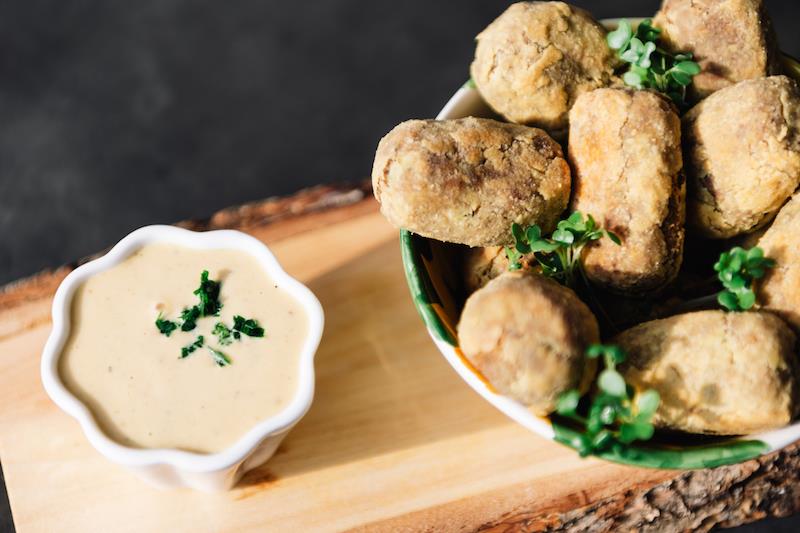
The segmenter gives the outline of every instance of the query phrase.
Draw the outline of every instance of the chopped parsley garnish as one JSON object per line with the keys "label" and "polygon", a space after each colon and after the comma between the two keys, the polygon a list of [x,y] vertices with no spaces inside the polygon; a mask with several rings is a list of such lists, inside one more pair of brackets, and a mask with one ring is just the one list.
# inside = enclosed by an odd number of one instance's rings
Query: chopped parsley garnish
{"label": "chopped parsley garnish", "polygon": [[230,365],[232,362],[230,358],[224,353],[220,351],[209,346],[207,348],[211,354],[217,366],[222,367]]}
{"label": "chopped parsley garnish", "polygon": [[194,306],[189,308],[184,308],[181,314],[181,330],[185,332],[191,331],[196,327],[196,323],[197,319],[201,316],[201,311],[198,306]]}
{"label": "chopped parsley garnish", "polygon": [[[156,326],[160,333],[168,337],[179,328],[183,332],[193,331],[197,326],[198,320],[204,317],[218,316],[222,305],[220,301],[221,282],[209,279],[209,272],[205,269],[201,274],[199,287],[192,293],[199,297],[199,303],[190,307],[186,307],[182,310],[178,321],[167,320],[160,313],[155,322]],[[222,322],[217,322],[211,332],[217,339],[220,346],[227,346],[240,339],[243,334],[252,337],[264,337],[264,330],[255,319],[248,319],[238,315],[234,315],[234,324],[232,329]],[[217,365],[221,367],[229,366],[232,362],[229,356],[219,350],[205,344],[205,339],[203,335],[198,335],[195,341],[181,348],[180,358],[185,358],[200,348],[204,346],[208,349]]]}
{"label": "chopped parsley garnish", "polygon": [[264,329],[260,327],[257,321],[253,319],[247,319],[238,315],[234,315],[234,331],[252,337],[264,337]]}
{"label": "chopped parsley garnish", "polygon": [[181,354],[180,358],[185,358],[196,350],[204,345],[204,337],[201,335],[196,338],[194,342],[188,345],[181,348]]}
{"label": "chopped parsley garnish", "polygon": [[212,334],[218,337],[219,344],[225,346],[230,345],[233,341],[234,336],[234,332],[223,323],[221,322],[217,322],[212,330]]}
{"label": "chopped parsley garnish", "polygon": [[172,332],[178,328],[178,324],[175,322],[169,320],[163,319],[160,313],[155,322],[157,329],[158,327],[159,332],[168,337],[170,336]]}
{"label": "chopped parsley garnish", "polygon": [[219,298],[221,286],[220,282],[213,280],[209,280],[209,272],[205,269],[201,274],[201,279],[200,286],[193,292],[200,298],[200,308],[201,316],[217,316],[222,306]]}

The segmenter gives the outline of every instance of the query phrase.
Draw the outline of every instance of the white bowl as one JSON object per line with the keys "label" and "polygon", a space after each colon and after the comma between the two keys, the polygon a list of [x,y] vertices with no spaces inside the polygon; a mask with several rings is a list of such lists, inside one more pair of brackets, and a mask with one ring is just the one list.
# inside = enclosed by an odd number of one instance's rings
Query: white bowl
{"label": "white bowl", "polygon": [[[154,225],[141,228],[126,236],[105,255],[77,268],[66,277],[57,290],[52,306],[52,331],[43,350],[41,365],[42,382],[47,393],[60,408],[78,420],[89,442],[106,458],[130,469],[152,484],[164,488],[186,487],[209,492],[224,490],[234,486],[244,473],[266,462],[273,454],[284,437],[309,409],[314,396],[314,356],[322,335],[324,321],[322,308],[318,300],[309,289],[286,273],[266,246],[258,240],[241,232],[230,230],[195,232],[171,226]],[[144,245],[155,242],[165,242],[198,249],[234,249],[249,253],[259,261],[266,273],[302,305],[308,317],[309,329],[299,360],[299,383],[293,399],[283,411],[258,423],[229,448],[216,453],[203,454],[174,449],[140,449],[124,446],[107,437],[95,421],[91,411],[64,386],[58,371],[58,362],[63,347],[70,334],[71,301],[76,289],[91,276],[118,264]]]}
{"label": "white bowl", "polygon": [[[456,324],[460,309],[447,309],[445,302],[455,302],[453,295],[440,293],[448,291],[446,283],[435,283],[431,281],[436,275],[438,257],[422,251],[425,239],[403,230],[401,234],[401,251],[405,270],[414,303],[439,351],[465,382],[482,397],[514,421],[542,437],[569,445],[574,432],[567,426],[550,417],[535,416],[524,404],[497,392],[463,355],[458,344]],[[639,466],[662,468],[704,468],[737,463],[780,449],[800,439],[800,421],[796,420],[785,427],[763,433],[730,438],[723,438],[712,441],[699,438],[694,442],[660,444],[656,442],[635,443],[600,453],[600,457],[612,461]],[[456,119],[472,116],[476,117],[499,118],[486,103],[470,80],[457,90],[437,115],[438,120]],[[800,62],[784,54],[783,62],[787,74],[800,82]],[[617,28],[618,19],[601,21],[609,30]],[[643,19],[630,19],[635,26]]]}

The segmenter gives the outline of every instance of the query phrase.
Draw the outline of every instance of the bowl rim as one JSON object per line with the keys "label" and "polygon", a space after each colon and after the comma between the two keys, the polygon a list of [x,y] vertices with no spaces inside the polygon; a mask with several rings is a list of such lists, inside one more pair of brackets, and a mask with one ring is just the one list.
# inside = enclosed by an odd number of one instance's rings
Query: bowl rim
{"label": "bowl rim", "polygon": [[[80,266],[68,274],[58,287],[52,305],[52,329],[42,352],[41,365],[41,377],[45,390],[56,405],[79,422],[86,437],[94,448],[111,461],[130,467],[143,467],[159,465],[170,465],[183,471],[197,473],[224,470],[236,465],[245,459],[268,437],[286,432],[302,418],[311,406],[314,394],[314,357],[324,329],[324,314],[321,304],[311,290],[285,272],[267,246],[254,237],[236,230],[219,230],[199,232],[168,225],[150,225],[135,230],[122,239],[106,254]],[[136,448],[123,445],[108,437],[95,420],[91,410],[66,387],[59,373],[58,366],[63,348],[71,332],[71,311],[72,299],[78,287],[92,276],[119,264],[143,246],[151,243],[170,243],[197,249],[223,249],[244,251],[255,258],[269,276],[301,304],[308,318],[308,332],[299,357],[298,385],[293,398],[282,411],[259,422],[227,448],[214,453],[200,453],[171,448]]]}
{"label": "bowl rim", "polygon": [[[560,423],[548,417],[536,417],[519,402],[495,392],[461,354],[455,330],[443,314],[436,291],[432,289],[427,268],[415,243],[417,239],[426,239],[401,229],[400,242],[403,265],[414,304],[437,348],[460,377],[483,398],[513,420],[538,435],[574,448],[571,442],[576,433],[569,425]],[[704,468],[737,463],[777,450],[800,439],[800,419],[790,425],[763,433],[723,438],[713,444],[673,445],[659,443],[624,445],[623,449],[607,453],[599,453],[598,457],[614,462],[647,467],[677,469]],[[489,110],[470,78],[450,98],[436,116],[436,120],[453,119],[472,115],[476,109]],[[788,54],[780,53],[787,76],[800,81],[800,62]],[[608,30],[613,30],[623,18],[600,20]],[[635,26],[645,18],[633,17],[627,19]]]}

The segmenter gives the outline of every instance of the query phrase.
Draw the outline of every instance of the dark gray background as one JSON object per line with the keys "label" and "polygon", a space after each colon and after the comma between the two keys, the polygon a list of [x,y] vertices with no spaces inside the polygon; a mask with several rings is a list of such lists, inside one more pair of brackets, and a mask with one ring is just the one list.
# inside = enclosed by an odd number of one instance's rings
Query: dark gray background
{"label": "dark gray background", "polygon": [[[5,0],[0,3],[0,284],[100,250],[140,225],[205,216],[224,206],[292,192],[316,183],[359,180],[368,176],[375,144],[396,123],[412,117],[432,117],[467,76],[475,35],[510,3],[505,1],[331,0],[311,2],[176,0]],[[767,0],[784,50],[800,56],[800,3],[793,0]],[[646,16],[657,10],[657,0],[574,1],[599,17]],[[746,531],[797,531],[800,521],[790,519],[742,529]],[[7,503],[0,492],[0,531],[12,528]]]}

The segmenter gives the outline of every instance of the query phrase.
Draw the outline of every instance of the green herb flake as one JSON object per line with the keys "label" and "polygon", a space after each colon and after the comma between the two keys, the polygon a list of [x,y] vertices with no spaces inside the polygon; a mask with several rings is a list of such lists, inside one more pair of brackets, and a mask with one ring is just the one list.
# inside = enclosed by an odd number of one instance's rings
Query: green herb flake
{"label": "green herb flake", "polygon": [[[205,269],[200,275],[200,286],[193,292],[200,300],[199,304],[184,308],[181,313],[178,321],[166,320],[160,313],[155,322],[156,326],[162,334],[168,337],[177,329],[186,332],[194,330],[197,326],[197,322],[200,318],[210,316],[218,316],[222,305],[220,298],[221,282],[209,279],[209,272]],[[230,328],[222,322],[217,322],[212,330],[212,335],[216,336],[220,346],[230,346],[234,340],[239,340],[243,334],[252,337],[264,337],[265,332],[256,320],[234,315],[234,327]],[[231,365],[231,358],[221,351],[205,344],[205,338],[200,334],[194,342],[181,348],[181,359],[187,357],[199,348],[204,346],[208,349],[217,365],[221,367]]]}
{"label": "green herb flake", "polygon": [[218,339],[219,344],[225,346],[229,345],[233,342],[234,336],[234,332],[223,323],[221,322],[217,322],[212,330],[212,334],[216,335]]}
{"label": "green herb flake", "polygon": [[172,321],[163,318],[162,314],[159,314],[155,322],[155,324],[160,333],[168,337],[170,336],[172,332],[178,328],[178,324]]}
{"label": "green herb flake", "polygon": [[201,316],[218,316],[220,310],[222,305],[219,299],[221,285],[220,281],[210,280],[208,271],[204,270],[201,274],[200,286],[193,292],[200,298],[200,306]]}
{"label": "green herb flake", "polygon": [[654,89],[668,96],[682,109],[686,109],[686,89],[692,83],[693,77],[702,71],[698,63],[692,60],[692,54],[686,53],[671,54],[660,47],[658,41],[662,31],[653,26],[650,18],[640,23],[634,34],[630,22],[626,20],[621,21],[617,29],[607,34],[607,44],[628,67],[621,77],[626,85],[639,89]]}
{"label": "green herb flake", "polygon": [[764,256],[763,250],[757,246],[747,250],[740,247],[735,247],[730,250],[722,253],[714,267],[719,280],[724,288],[717,296],[718,302],[725,310],[739,312],[751,309],[756,304],[756,297],[753,287],[753,282],[763,277],[768,269],[773,268],[776,264],[774,260]]}
{"label": "green herb flake", "polygon": [[234,325],[233,329],[237,332],[252,337],[263,337],[265,332],[263,328],[259,325],[257,321],[253,319],[247,319],[238,315],[234,315]]}
{"label": "green herb flake", "polygon": [[181,323],[181,331],[187,332],[195,329],[197,320],[201,315],[201,309],[197,306],[193,306],[189,308],[184,308],[182,312],[180,317]]}
{"label": "green herb flake", "polygon": [[188,345],[181,348],[181,354],[180,358],[182,359],[187,357],[196,350],[204,345],[204,337],[201,335],[196,338],[194,342]]}
{"label": "green herb flake", "polygon": [[619,346],[595,344],[590,346],[585,353],[588,358],[602,358],[605,367],[600,373],[597,380],[597,391],[591,398],[582,415],[580,408],[580,392],[574,389],[563,393],[558,399],[556,407],[557,414],[581,423],[585,429],[573,439],[570,444],[577,449],[581,457],[604,451],[619,443],[627,444],[636,440],[644,441],[650,439],[654,433],[652,419],[660,403],[660,396],[655,390],[649,389],[638,395],[635,402],[631,399],[629,388],[616,368],[617,364],[624,362],[626,354]]}
{"label": "green herb flake", "polygon": [[213,348],[209,346],[206,346],[213,358],[215,363],[220,367],[224,367],[230,365],[232,362],[230,358],[226,354],[219,350]]}

